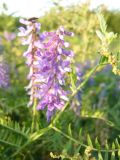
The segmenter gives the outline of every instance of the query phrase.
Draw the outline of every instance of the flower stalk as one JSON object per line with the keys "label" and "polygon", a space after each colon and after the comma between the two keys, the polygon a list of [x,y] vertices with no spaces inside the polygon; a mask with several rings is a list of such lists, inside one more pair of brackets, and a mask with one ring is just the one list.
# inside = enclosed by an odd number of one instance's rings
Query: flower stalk
{"label": "flower stalk", "polygon": [[[40,24],[36,22],[37,21],[33,19],[29,21],[25,20],[21,20],[20,22],[27,26],[25,27],[27,28],[20,27],[20,31],[19,36],[23,36],[23,45],[28,45],[28,50],[23,54],[27,59],[27,64],[30,69],[30,71],[28,75],[28,78],[30,81],[29,85],[26,87],[26,91],[27,89],[30,96],[30,100],[28,104],[28,106],[34,105],[34,109],[36,107],[36,109],[41,110],[47,109],[46,113],[47,121],[50,121],[52,116],[56,111],[57,110],[61,110],[64,106],[66,101],[68,101],[68,91],[65,90],[66,81],[67,75],[71,70],[70,65],[72,61],[73,55],[73,51],[69,50],[69,43],[64,40],[65,35],[66,36],[73,36],[73,33],[71,32],[66,31],[63,26],[60,26],[56,31],[39,33],[40,29]],[[36,102],[36,106],[34,104],[34,99]],[[35,112],[34,110],[33,113]]]}

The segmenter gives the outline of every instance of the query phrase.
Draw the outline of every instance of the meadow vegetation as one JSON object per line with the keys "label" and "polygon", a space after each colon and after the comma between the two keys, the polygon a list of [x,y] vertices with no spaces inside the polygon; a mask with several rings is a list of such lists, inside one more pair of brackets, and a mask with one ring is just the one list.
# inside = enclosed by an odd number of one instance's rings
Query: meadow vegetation
{"label": "meadow vegetation", "polygon": [[51,10],[38,20],[41,24],[41,31],[53,31],[62,25],[68,30],[74,32],[74,37],[65,39],[70,42],[70,46],[74,52],[74,59],[71,66],[72,72],[68,74],[68,81],[70,93],[69,100],[61,111],[57,111],[53,116],[51,122],[47,123],[45,111],[37,111],[37,122],[36,129],[32,131],[31,126],[33,114],[32,107],[27,108],[27,105],[29,98],[24,88],[28,83],[27,77],[28,69],[25,64],[25,59],[22,54],[26,49],[26,47],[21,45],[21,41],[17,34],[20,26],[19,17],[14,17],[14,15],[6,15],[4,11],[6,9],[5,5],[3,11],[0,15],[0,63],[5,63],[9,69],[9,77],[10,81],[8,86],[1,86],[0,91],[0,160],[38,160],[57,159],[80,160],[120,160],[120,11],[110,11],[101,5],[101,9],[91,10],[89,8],[89,2],[81,5],[67,7],[67,8],[62,7],[57,4]]}

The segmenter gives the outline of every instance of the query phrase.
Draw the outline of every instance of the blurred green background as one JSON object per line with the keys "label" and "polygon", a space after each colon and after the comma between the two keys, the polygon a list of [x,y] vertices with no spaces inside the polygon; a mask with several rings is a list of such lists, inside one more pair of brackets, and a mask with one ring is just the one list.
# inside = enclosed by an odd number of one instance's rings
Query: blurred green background
{"label": "blurred green background", "polygon": [[[110,65],[103,67],[93,75],[85,86],[74,100],[71,105],[63,115],[58,125],[65,131],[70,122],[74,132],[74,136],[77,137],[78,130],[82,128],[84,136],[82,138],[85,142],[86,140],[85,136],[89,133],[94,141],[94,137],[98,137],[100,143],[103,147],[107,138],[110,144],[119,135],[120,131],[120,77],[112,73]],[[10,70],[10,85],[8,89],[0,88],[0,119],[10,118],[11,119],[27,126],[31,125],[31,118],[30,120],[31,111],[26,106],[29,99],[24,88],[28,83],[26,76],[28,72],[28,69],[25,64],[25,60],[22,55],[26,48],[21,45],[21,41],[17,36],[18,31],[18,27],[20,27],[19,18],[13,15],[9,15],[5,14],[5,9],[6,11],[7,7],[4,3],[2,12],[0,15],[0,58],[5,60],[9,64]],[[54,7],[52,7],[50,11],[45,13],[45,15],[39,18],[39,22],[43,25],[41,31],[49,31],[57,29],[61,25],[65,26],[69,30],[74,32],[75,36],[72,38],[68,39],[75,54],[74,61],[75,64],[78,68],[80,78],[89,71],[98,61],[100,57],[99,53],[101,46],[100,41],[96,34],[96,30],[100,28],[98,20],[96,14],[98,9],[90,10],[89,7],[90,3],[85,3],[81,5],[73,5],[66,8],[59,5],[59,3],[54,3]],[[72,149],[68,147],[68,143],[60,136],[56,133],[49,133],[45,138],[44,136],[45,141],[40,140],[39,144],[43,143],[42,147],[35,144],[38,148],[37,150],[32,150],[34,156],[37,160],[40,155],[42,159],[48,159],[50,151],[60,154],[64,148],[71,154],[76,146],[71,144]],[[108,31],[112,31],[118,35],[117,39],[110,45],[111,52],[116,52],[120,51],[120,11],[113,10],[113,11],[108,10],[105,6],[100,6],[101,10],[106,20],[108,28]],[[40,113],[40,126],[41,128],[47,125],[44,110]],[[55,146],[57,142],[60,146]],[[108,121],[112,122],[107,124]],[[47,144],[47,148],[45,144]],[[50,141],[49,136],[51,139]]]}

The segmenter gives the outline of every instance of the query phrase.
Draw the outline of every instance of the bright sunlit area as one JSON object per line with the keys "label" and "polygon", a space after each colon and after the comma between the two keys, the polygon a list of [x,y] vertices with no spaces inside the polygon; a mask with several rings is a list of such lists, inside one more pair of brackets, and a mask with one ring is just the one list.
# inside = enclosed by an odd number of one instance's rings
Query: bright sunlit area
{"label": "bright sunlit area", "polygon": [[[64,7],[77,4],[86,2],[86,0],[54,0],[1,0],[0,3],[1,6],[4,2],[7,6],[8,7],[8,11],[5,12],[9,14],[13,14],[17,16],[30,17],[36,16],[38,17],[44,15],[45,12],[50,10],[50,9],[55,5],[53,4],[58,2]],[[116,10],[120,9],[120,1],[118,0],[91,0],[90,3],[90,7],[91,9],[96,8],[100,5],[104,5],[110,9],[112,9]]]}
{"label": "bright sunlit area", "polygon": [[120,160],[120,0],[0,0],[0,160],[77,160]]}

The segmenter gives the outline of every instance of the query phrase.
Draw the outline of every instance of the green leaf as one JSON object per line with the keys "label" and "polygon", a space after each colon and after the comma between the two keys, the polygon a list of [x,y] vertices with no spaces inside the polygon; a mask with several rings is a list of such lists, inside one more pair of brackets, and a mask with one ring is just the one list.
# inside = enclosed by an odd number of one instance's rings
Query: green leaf
{"label": "green leaf", "polygon": [[103,33],[99,30],[96,30],[96,33],[100,40],[103,41],[105,37]]}
{"label": "green leaf", "polygon": [[95,145],[98,150],[100,150],[100,145],[98,141],[97,136],[95,140]]}
{"label": "green leaf", "polygon": [[74,92],[76,89],[77,75],[76,74],[75,67],[72,67],[72,70],[70,74],[71,86],[71,90]]}
{"label": "green leaf", "polygon": [[120,144],[118,141],[118,138],[116,138],[115,143],[116,146],[119,150],[118,149],[118,154],[119,160],[120,160]]}
{"label": "green leaf", "polygon": [[115,145],[113,141],[112,146],[113,151],[115,149]]}
{"label": "green leaf", "polygon": [[71,137],[72,135],[71,124],[69,124],[68,127],[68,133]]}
{"label": "green leaf", "polygon": [[101,58],[99,64],[107,63],[108,62],[108,58],[104,56],[101,56]]}
{"label": "green leaf", "polygon": [[104,159],[107,160],[108,160],[108,152],[105,152],[105,154]]}
{"label": "green leaf", "polygon": [[[113,151],[111,155],[111,160],[115,160],[115,152]],[[115,145],[113,141],[112,146],[112,150],[116,149],[115,148]]]}
{"label": "green leaf", "polygon": [[90,137],[88,133],[87,137],[87,141],[89,146],[92,147],[93,147],[93,145]]}
{"label": "green leaf", "polygon": [[82,135],[82,128],[80,128],[79,133],[79,138],[80,142],[83,142]]}
{"label": "green leaf", "polygon": [[100,27],[103,34],[106,34],[106,31],[107,27],[106,22],[103,15],[100,13],[99,12],[98,17],[100,23]]}
{"label": "green leaf", "polygon": [[118,149],[119,148],[120,150],[120,145],[117,138],[116,137],[115,143]]}
{"label": "green leaf", "polygon": [[[108,154],[109,156],[108,152],[105,152],[104,159],[107,160],[108,160]],[[109,150],[109,148],[107,140],[105,146],[106,150],[110,151]]]}
{"label": "green leaf", "polygon": [[29,142],[29,131],[26,135],[26,130],[28,129],[24,128],[24,131],[17,122],[14,122],[9,119],[7,120],[0,120],[0,145],[2,145],[4,149],[4,151],[5,153],[8,148],[11,149],[12,149],[13,152],[10,152],[11,156],[16,150],[16,152],[26,144]]}
{"label": "green leaf", "polygon": [[79,145],[75,150],[75,154],[79,153],[81,148],[81,145]]}
{"label": "green leaf", "polygon": [[108,42],[109,45],[117,36],[117,34],[112,33],[114,32],[110,32],[106,34],[106,38]]}
{"label": "green leaf", "polygon": [[103,160],[103,158],[101,152],[98,152],[98,160]]}

